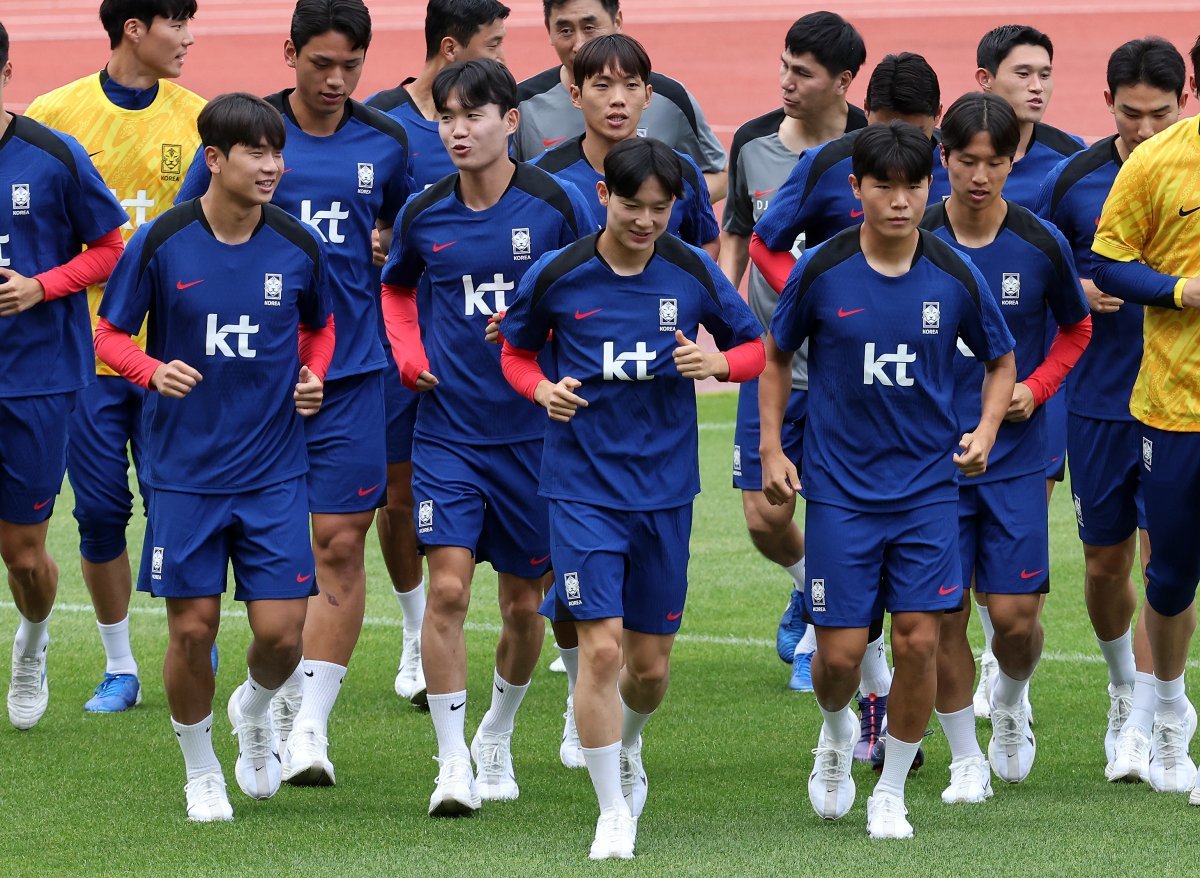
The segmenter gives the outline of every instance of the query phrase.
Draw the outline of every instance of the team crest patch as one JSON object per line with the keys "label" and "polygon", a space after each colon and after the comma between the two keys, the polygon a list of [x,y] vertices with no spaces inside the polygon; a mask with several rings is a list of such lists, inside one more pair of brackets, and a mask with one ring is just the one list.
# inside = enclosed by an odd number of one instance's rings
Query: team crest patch
{"label": "team crest patch", "polygon": [[742,475],[742,457],[740,445],[736,444],[733,447],[733,463],[732,465],[733,475],[738,476]]}
{"label": "team crest patch", "polygon": [[922,306],[922,330],[923,334],[938,334],[940,330],[940,303],[925,301]]}
{"label": "team crest patch", "polygon": [[577,572],[566,572],[563,579],[565,592],[567,600],[569,606],[578,606],[582,604],[579,585],[579,578]]}
{"label": "team crest patch", "polygon": [[265,275],[264,288],[264,304],[271,306],[280,306],[282,303],[283,282],[281,274],[266,273]]}
{"label": "team crest patch", "polygon": [[424,500],[420,502],[418,509],[418,533],[428,533],[433,529],[434,509],[434,504],[432,500]]}
{"label": "team crest patch", "polygon": [[648,129],[645,127],[637,127],[636,130],[636,136],[640,138],[644,138],[648,136]]}
{"label": "team crest patch", "polygon": [[824,612],[826,609],[826,597],[824,579],[811,579],[809,590],[814,612]]}
{"label": "team crest patch", "polygon": [[678,326],[678,303],[676,298],[660,298],[659,303],[659,313],[660,331],[669,332],[674,332]]}
{"label": "team crest patch", "polygon": [[1015,305],[1019,304],[1020,298],[1020,273],[1003,273],[1001,289],[1002,293],[1002,305]]}
{"label": "team crest patch", "polygon": [[529,260],[531,257],[531,237],[529,227],[523,228],[513,228],[511,232],[512,247],[513,255],[515,260]]}
{"label": "team crest patch", "polygon": [[357,164],[357,178],[359,194],[371,194],[373,190],[374,180],[374,174],[373,163],[365,163],[361,162]]}
{"label": "team crest patch", "polygon": [[25,215],[29,213],[31,198],[30,184],[26,183],[16,183],[12,185],[12,216]]}
{"label": "team crest patch", "polygon": [[1147,437],[1142,437],[1142,456],[1144,465],[1147,471],[1151,471],[1152,461],[1153,441]]}
{"label": "team crest patch", "polygon": [[152,550],[152,578],[157,580],[161,579],[163,569],[164,551],[164,547],[155,546]]}
{"label": "team crest patch", "polygon": [[182,168],[183,151],[181,144],[161,144],[161,176],[163,180],[176,181],[180,179]]}

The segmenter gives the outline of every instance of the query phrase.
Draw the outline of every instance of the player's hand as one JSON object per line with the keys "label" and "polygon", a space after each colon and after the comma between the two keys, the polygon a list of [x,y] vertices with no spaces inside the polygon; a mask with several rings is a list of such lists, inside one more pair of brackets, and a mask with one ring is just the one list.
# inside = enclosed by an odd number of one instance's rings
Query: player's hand
{"label": "player's hand", "polygon": [[153,374],[150,383],[151,388],[163,396],[176,399],[183,399],[202,379],[201,373],[189,365],[179,360],[174,360],[158,367]]}
{"label": "player's hand", "polygon": [[722,379],[728,376],[728,362],[722,353],[704,352],[696,342],[688,339],[680,330],[676,330],[675,337],[678,346],[672,354],[676,368],[683,377],[698,380],[713,377]]}
{"label": "player's hand", "polygon": [[431,373],[426,370],[422,370],[415,380],[414,387],[417,392],[426,392],[436,387],[439,383],[438,379]]}
{"label": "player's hand", "polygon": [[771,504],[777,506],[782,505],[792,500],[800,490],[801,484],[797,469],[790,459],[780,450],[763,454],[761,458],[763,493]]}
{"label": "player's hand", "polygon": [[299,374],[299,380],[295,387],[294,398],[296,410],[301,416],[308,417],[318,413],[323,401],[323,381],[306,365],[302,365]]}
{"label": "player's hand", "polygon": [[375,266],[381,267],[385,265],[388,253],[382,248],[379,230],[377,228],[372,230],[371,236],[372,250],[372,259]]}
{"label": "player's hand", "polygon": [[485,333],[485,341],[489,343],[502,345],[505,341],[500,325],[505,315],[505,311],[500,311],[492,314],[489,318],[488,324]]}
{"label": "player's hand", "polygon": [[953,460],[963,474],[968,477],[978,476],[986,471],[987,459],[994,441],[987,441],[983,435],[975,433],[965,433],[960,440],[961,454],[954,454]]}
{"label": "player's hand", "polygon": [[555,384],[547,380],[540,383],[535,391],[535,401],[547,410],[549,417],[554,420],[566,423],[575,415],[578,408],[587,406],[588,402],[574,393],[581,385],[580,381],[569,376],[564,378]]}
{"label": "player's hand", "polygon": [[1124,300],[1100,291],[1093,281],[1081,278],[1081,283],[1091,311],[1098,314],[1114,313],[1124,304]]}
{"label": "player's hand", "polygon": [[45,300],[45,291],[40,281],[24,276],[7,268],[0,268],[0,303],[0,317],[12,316],[28,310]]}
{"label": "player's hand", "polygon": [[1021,382],[1017,382],[1014,387],[1013,394],[1005,418],[1008,422],[1020,422],[1027,421],[1032,415],[1036,407],[1032,391],[1027,385]]}

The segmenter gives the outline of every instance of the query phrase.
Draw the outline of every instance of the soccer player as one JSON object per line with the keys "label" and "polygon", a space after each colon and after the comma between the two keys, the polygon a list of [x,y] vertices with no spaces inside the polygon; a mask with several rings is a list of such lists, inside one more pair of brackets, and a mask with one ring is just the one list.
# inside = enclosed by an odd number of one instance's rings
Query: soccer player
{"label": "soccer player", "polygon": [[[981,273],[1014,339],[1017,381],[984,473],[959,481],[958,525],[961,580],[987,596],[995,632],[993,648],[999,669],[991,693],[992,736],[985,761],[976,738],[972,691],[975,675],[974,656],[967,639],[969,597],[960,594],[963,612],[943,615],[938,655],[936,712],[951,748],[950,784],[941,797],[947,802],[981,802],[992,794],[987,762],[1001,779],[1012,784],[1024,780],[1032,768],[1037,746],[1026,708],[1026,691],[1041,655],[1044,638],[1040,617],[1043,595],[1049,591],[1049,536],[1042,461],[1045,444],[1043,404],[1056,390],[1088,344],[1092,322],[1067,240],[1051,224],[1001,195],[1021,137],[1018,118],[1005,100],[984,92],[972,92],[956,100],[941,120],[942,156],[952,188],[949,200],[928,207],[920,226],[963,253]],[[955,412],[960,430],[969,431],[980,419],[980,391],[985,372],[967,345],[956,362]],[[1043,341],[1047,310],[1060,330],[1047,355]]]}
{"label": "soccer player", "polygon": [[[252,633],[247,678],[230,696],[227,714],[240,745],[234,774],[242,791],[254,798],[270,798],[281,784],[278,738],[269,715],[270,699],[298,665],[308,596],[316,591],[307,517],[305,433],[300,416],[313,416],[322,405],[323,378],[335,345],[323,250],[315,232],[269,202],[282,173],[285,126],[277,110],[258,98],[240,93],[219,96],[200,113],[198,126],[211,179],[205,195],[175,207],[133,236],[107,287],[96,335],[96,352],[113,370],[148,389],[143,477],[152,490],[139,589],[166,599],[169,637],[164,667],[164,682],[174,730],[184,755],[188,820],[203,822],[233,819],[223,774],[212,745],[214,680],[208,656],[217,631],[228,566],[233,565],[236,599],[245,602]],[[130,338],[149,318],[148,351],[142,352]]]}
{"label": "soccer player", "polygon": [[[580,645],[579,683],[574,694],[583,753],[601,809],[590,859],[631,858],[648,787],[642,760],[642,730],[666,694],[671,649],[684,612],[693,499],[699,491],[694,381],[712,377],[739,382],[756,376],[762,367],[761,326],[709,256],[666,233],[672,201],[683,196],[683,173],[679,155],[658,140],[636,138],[620,143],[606,155],[601,196],[608,210],[605,230],[540,260],[525,277],[505,318],[504,373],[514,388],[546,409],[549,417],[540,491],[550,502],[554,585],[546,605],[575,619]],[[693,340],[701,324],[712,333],[722,352],[703,352]],[[535,357],[552,333],[553,383]]]}
{"label": "soccer player", "polygon": [[[520,124],[514,145],[516,158],[530,160],[556,145],[584,132],[584,121],[570,94],[575,55],[586,42],[596,37],[622,31],[622,16],[619,0],[542,0],[546,28],[560,64],[522,82],[520,86]],[[651,136],[692,157],[703,172],[713,201],[720,201],[725,195],[726,154],[695,99],[681,83],[660,73],[653,73],[648,84],[659,97],[644,113],[638,132],[639,136]]]}
{"label": "soccer player", "polygon": [[[867,829],[872,838],[911,837],[903,788],[932,710],[936,686],[936,652],[942,615],[962,601],[963,580],[957,557],[956,468],[967,476],[982,473],[1014,389],[1013,343],[984,278],[969,260],[917,224],[928,199],[933,163],[927,134],[912,125],[896,122],[864,129],[853,145],[851,186],[862,207],[864,222],[805,252],[789,276],[767,338],[767,366],[760,380],[761,451],[764,491],[773,503],[787,502],[801,489],[797,467],[782,450],[781,427],[790,391],[791,355],[808,338],[810,384],[802,470],[808,541],[806,607],[816,627],[819,644],[812,674],[823,721],[809,783],[809,799],[819,816],[838,820],[852,807],[856,791],[850,770],[857,733],[850,703],[857,687],[870,625],[881,607],[890,611],[895,677],[888,707],[889,738],[881,778],[867,804]],[[979,424],[961,434],[953,411],[954,363],[959,337],[978,353],[986,368]]]}
{"label": "soccer player", "polygon": [[[175,83],[193,41],[189,24],[197,9],[196,0],[102,0],[98,13],[112,50],[105,68],[34,99],[26,114],[79,140],[106,182],[129,213],[121,231],[126,240],[141,226],[169,208],[200,144],[195,122],[205,100]],[[79,528],[82,575],[93,604],[106,659],[104,677],[83,709],[100,713],[131,709],[140,699],[139,669],[130,645],[128,608],[133,584],[125,534],[134,505],[128,478],[130,454],[140,474],[142,412],[146,392],[96,361],[97,378],[80,392],[71,420],[68,447],[68,473],[75,498],[74,514]],[[98,282],[88,289],[88,302],[94,326],[104,287]],[[139,331],[134,340],[144,349],[146,335]]]}
{"label": "soccer player", "polygon": [[1143,572],[1151,554],[1143,505],[1139,429],[1128,406],[1141,358],[1143,307],[1100,292],[1092,280],[1091,249],[1102,207],[1122,164],[1139,145],[1176,122],[1187,102],[1185,61],[1172,44],[1156,36],[1126,42],[1109,57],[1105,98],[1118,132],[1060,163],[1045,179],[1039,198],[1038,213],[1055,224],[1071,245],[1092,312],[1093,338],[1073,371],[1072,387],[1068,398],[1068,462],[1080,538],[1084,545],[1086,606],[1108,671],[1110,707],[1104,741],[1108,780],[1146,781],[1155,702],[1151,657],[1146,640],[1144,612],[1139,618],[1136,633],[1129,630],[1138,601],[1131,576],[1139,535]]}
{"label": "soccer player", "polygon": [[[484,800],[516,799],[519,794],[511,752],[514,717],[525,695],[544,640],[544,624],[538,614],[550,558],[549,514],[536,489],[545,427],[535,411],[504,383],[499,367],[499,349],[484,340],[491,316],[501,311],[535,257],[572,242],[595,227],[582,194],[537,168],[511,160],[507,140],[517,130],[517,86],[507,67],[491,58],[448,65],[434,80],[433,93],[442,138],[459,171],[410,199],[396,220],[388,259],[382,273],[384,314],[393,352],[406,386],[423,392],[417,411],[412,466],[417,531],[429,562],[430,588],[421,639],[428,704],[437,738],[440,769],[428,811],[433,817],[473,813]],[[491,701],[468,750],[464,730],[467,700],[464,626],[474,569],[479,561],[489,561],[499,575],[499,601],[502,620]],[[428,312],[418,320],[416,287],[424,279]]]}
{"label": "soccer player", "polygon": [[[410,192],[407,135],[399,123],[350,99],[360,77],[371,36],[371,17],[362,0],[298,0],[284,52],[286,63],[296,71],[296,86],[266,99],[283,114],[288,133],[287,170],[277,186],[274,203],[316,230],[328,245],[329,273],[339,340],[328,374],[322,411],[304,423],[309,459],[308,494],[319,595],[313,599],[305,622],[305,661],[275,702],[277,725],[285,741],[284,781],[302,785],[333,785],[334,767],[328,756],[328,722],[361,629],[366,597],[365,538],[377,508],[385,503],[386,467],[384,392],[386,360],[380,340],[378,303],[372,287],[372,234],[378,226],[390,235],[390,224]],[[188,198],[207,186],[208,168],[198,162],[184,184],[180,198]]]}
{"label": "soccer player", "polygon": [[[865,43],[855,28],[834,12],[815,12],[798,19],[787,32],[780,61],[779,80],[782,107],[747,122],[739,128],[733,139],[719,263],[726,277],[737,286],[749,266],[748,297],[751,308],[764,326],[769,324],[779,297],[757,267],[749,264],[749,242],[753,229],[794,167],[800,154],[867,125],[861,109],[847,103],[846,93],[866,57]],[[733,453],[733,486],[741,491],[743,511],[751,541],[763,555],[789,572],[794,587],[776,635],[779,658],[792,665],[807,628],[803,618],[804,536],[794,521],[795,502],[776,507],[766,502],[761,490],[761,469],[758,453],[758,381],[753,379],[740,385]],[[793,360],[793,379],[784,446],[793,461],[799,461],[803,430],[804,396],[807,390],[807,367],[803,347]],[[799,691],[811,691],[810,650],[806,648],[789,685]]]}
{"label": "soccer player", "polygon": [[49,524],[66,469],[68,426],[81,390],[94,381],[94,364],[84,288],[107,278],[124,246],[119,228],[127,218],[77,140],[4,109],[4,91],[13,76],[8,33],[0,23],[0,190],[11,195],[11,208],[0,213],[0,461],[0,550],[20,622],[14,639],[7,705],[10,722],[19,730],[31,729],[48,707],[47,660],[49,622],[60,574],[45,545]]}
{"label": "soccer player", "polygon": [[[1195,379],[1200,342],[1197,315],[1200,303],[1200,246],[1193,215],[1200,202],[1195,173],[1197,136],[1196,119],[1183,119],[1143,143],[1123,162],[1104,205],[1093,243],[1095,283],[1100,292],[1144,306],[1143,355],[1130,402],[1130,412],[1139,423],[1143,498],[1147,527],[1153,549],[1147,569],[1146,599],[1143,609],[1152,658],[1156,697],[1147,780],[1155,791],[1178,792],[1193,789],[1189,802],[1200,806],[1200,793],[1193,791],[1196,771],[1187,749],[1196,728],[1196,711],[1186,696],[1184,671],[1195,622],[1192,610],[1200,571],[1200,548],[1190,527],[1200,488],[1196,435],[1200,430],[1200,396]],[[1200,60],[1200,40],[1191,52],[1194,69]]]}
{"label": "soccer player", "polygon": [[[570,93],[573,104],[583,112],[585,132],[554,147],[534,160],[540,168],[574,184],[590,200],[596,225],[603,226],[607,211],[597,195],[605,157],[616,144],[636,136],[643,113],[652,103],[651,61],[643,46],[631,37],[617,33],[598,37],[586,43],[575,55]],[[675,201],[667,230],[693,246],[699,246],[715,259],[720,248],[719,229],[712,208],[706,183],[694,160],[680,152],[684,174],[684,196]]]}

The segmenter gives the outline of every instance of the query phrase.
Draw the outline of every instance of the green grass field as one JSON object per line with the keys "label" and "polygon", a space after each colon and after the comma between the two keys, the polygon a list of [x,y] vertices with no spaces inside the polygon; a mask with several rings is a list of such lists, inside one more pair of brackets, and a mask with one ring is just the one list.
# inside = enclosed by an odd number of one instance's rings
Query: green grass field
{"label": "green grass field", "polygon": [[[161,604],[137,594],[133,606],[133,644],[142,668],[144,704],[124,715],[85,715],[81,707],[104,670],[102,650],[77,566],[77,540],[68,490],[59,498],[50,546],[63,571],[49,652],[50,708],[32,731],[0,730],[0,876],[93,875],[199,876],[290,875],[536,876],[587,874],[670,875],[1014,875],[1195,874],[1183,824],[1197,818],[1184,799],[1103,781],[1106,676],[1083,608],[1081,555],[1067,489],[1056,492],[1051,517],[1053,588],[1046,607],[1047,651],[1032,688],[1039,748],[1035,771],[1019,788],[996,783],[996,796],[984,806],[945,806],[938,797],[947,780],[948,751],[939,729],[926,740],[927,766],[909,783],[908,802],[917,837],[907,842],[870,842],[865,835],[865,803],[875,776],[857,765],[858,799],[849,816],[833,825],[814,816],[804,791],[820,720],[811,698],[787,690],[788,668],[776,658],[772,637],[788,593],[788,578],[753,551],[742,526],[739,495],[728,486],[735,396],[717,393],[700,399],[703,492],[696,505],[690,597],[667,700],[647,729],[644,752],[651,790],[633,863],[588,863],[596,804],[585,771],[567,771],[557,762],[565,679],[545,671],[551,643],[517,721],[514,752],[521,796],[518,802],[488,805],[473,819],[434,822],[425,814],[436,771],[434,735],[428,716],[400,703],[391,690],[400,644],[399,614],[377,551],[369,551],[369,618],[329,730],[339,786],[329,789],[283,788],[273,800],[255,803],[240,793],[232,777],[236,747],[223,711],[226,698],[243,677],[248,628],[232,599],[223,631],[214,736],[236,814],[234,823],[196,826],[184,821],[183,766],[170,726],[159,672],[167,632]],[[497,620],[491,568],[480,568],[469,625],[470,735],[486,708]],[[0,631],[15,630],[16,613],[8,601],[0,606]],[[130,537],[131,555],[141,550],[140,519]]]}

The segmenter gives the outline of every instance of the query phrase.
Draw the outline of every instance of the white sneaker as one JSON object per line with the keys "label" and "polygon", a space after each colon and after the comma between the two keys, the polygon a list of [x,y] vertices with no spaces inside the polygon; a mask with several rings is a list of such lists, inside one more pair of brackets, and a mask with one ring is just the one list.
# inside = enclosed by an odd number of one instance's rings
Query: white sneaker
{"label": "white sneaker", "polygon": [[278,736],[281,750],[285,747],[292,731],[295,718],[299,711],[302,701],[302,685],[296,681],[288,681],[280,688],[272,698],[270,705],[270,712],[273,727]]}
{"label": "white sneaker", "polygon": [[335,774],[334,767],[328,757],[328,739],[307,721],[294,728],[288,740],[283,759],[282,774],[283,781],[295,786],[335,786]]}
{"label": "white sneaker", "polygon": [[641,758],[642,748],[642,741],[640,737],[632,747],[620,749],[620,769],[622,792],[635,823],[643,812],[648,792],[648,782]]}
{"label": "white sneaker", "polygon": [[394,692],[402,699],[413,701],[418,693],[425,694],[426,686],[422,664],[420,631],[412,633],[405,632],[403,639],[402,654],[394,683]]}
{"label": "white sneaker", "polygon": [[471,743],[470,751],[477,768],[476,783],[480,799],[488,801],[499,801],[514,800],[519,797],[519,788],[516,781],[511,752],[511,743],[512,733],[499,735],[487,734],[478,729]]}
{"label": "white sneaker", "polygon": [[204,822],[229,821],[233,819],[233,811],[227,796],[225,781],[221,772],[217,771],[202,775],[187,783],[184,788],[187,805],[187,819],[192,822]]}
{"label": "white sneaker", "polygon": [[1189,797],[1188,804],[1194,806],[1200,806],[1200,770],[1198,770],[1196,778],[1193,782],[1193,785]]}
{"label": "white sneaker", "polygon": [[440,771],[435,781],[436,787],[430,799],[429,816],[462,816],[471,814],[479,809],[482,801],[472,773],[469,756],[463,754],[457,754],[441,759],[434,758],[440,764]]}
{"label": "white sneaker", "polygon": [[941,795],[942,801],[949,804],[981,803],[992,797],[993,793],[988,762],[984,756],[978,755],[956,760],[950,764],[950,783]]}
{"label": "white sneaker", "polygon": [[553,673],[566,673],[566,669],[565,664],[561,656],[559,656],[552,661],[548,667],[548,670]]}
{"label": "white sneaker", "polygon": [[1027,777],[1032,768],[1036,754],[1036,742],[1024,705],[1014,708],[992,704],[991,709],[992,736],[988,748],[988,758],[992,768],[1000,779],[1008,783],[1019,783]]}
{"label": "white sneaker", "polygon": [[1115,754],[1105,767],[1105,777],[1110,782],[1148,782],[1151,741],[1142,729],[1128,724],[1119,733],[1115,743]]}
{"label": "white sneaker", "polygon": [[1152,789],[1158,792],[1187,792],[1192,787],[1197,769],[1187,752],[1197,726],[1197,713],[1189,701],[1186,716],[1182,719],[1174,712],[1156,713],[1153,728],[1148,780]]}
{"label": "white sneaker", "polygon": [[568,696],[567,707],[563,716],[565,724],[560,747],[560,760],[565,767],[573,769],[586,767],[575,719],[573,707],[573,697]]}
{"label": "white sneaker", "polygon": [[984,652],[980,658],[980,672],[978,684],[973,696],[973,709],[975,717],[983,719],[989,718],[991,709],[990,702],[992,689],[998,673],[998,663],[994,656],[991,652]]}
{"label": "white sneaker", "polygon": [[855,799],[856,789],[851,773],[854,746],[858,735],[852,735],[844,742],[831,741],[825,737],[825,730],[822,726],[817,748],[812,751],[815,757],[814,765],[808,781],[808,791],[811,804],[818,815],[829,820],[839,819],[849,811]]}
{"label": "white sneaker", "polygon": [[235,766],[235,777],[240,788],[246,795],[256,799],[268,799],[278,791],[281,781],[281,766],[278,741],[273,728],[269,714],[255,718],[248,718],[243,714],[240,703],[243,689],[249,682],[244,682],[231,694],[227,707],[227,714],[232,727],[232,734],[238,737],[239,744],[237,760]]}
{"label": "white sneaker", "polygon": [[7,703],[10,722],[17,730],[27,730],[33,728],[44,714],[48,706],[48,686],[46,668],[47,643],[34,657],[24,657],[19,655],[14,644],[11,669],[10,686],[7,697]]}
{"label": "white sneaker", "polygon": [[589,852],[589,860],[617,859],[633,859],[636,840],[636,821],[629,812],[623,800],[617,800],[609,808],[602,810],[597,822],[595,837]]}
{"label": "white sneaker", "polygon": [[1112,764],[1117,754],[1117,739],[1132,711],[1133,689],[1131,685],[1114,686],[1110,683],[1108,687],[1110,702],[1105,740],[1105,749],[1107,762]]}
{"label": "white sneaker", "polygon": [[900,798],[890,793],[877,791],[867,799],[867,829],[869,837],[873,839],[903,839],[913,837],[913,827],[907,819],[907,809]]}

